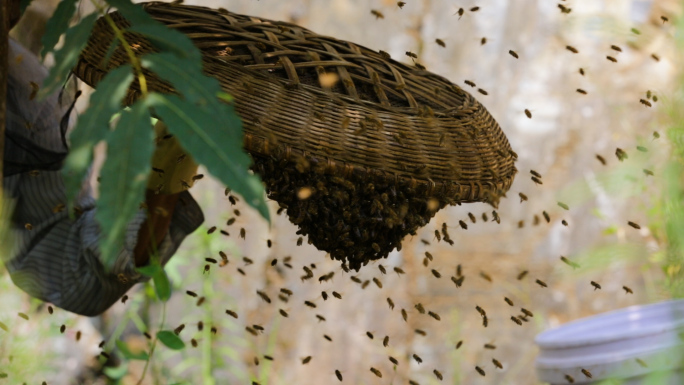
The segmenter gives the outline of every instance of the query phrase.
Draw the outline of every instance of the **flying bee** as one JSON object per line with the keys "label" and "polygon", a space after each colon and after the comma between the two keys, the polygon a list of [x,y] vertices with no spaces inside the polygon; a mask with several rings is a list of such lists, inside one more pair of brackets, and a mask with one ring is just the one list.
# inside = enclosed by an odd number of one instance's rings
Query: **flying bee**
{"label": "flying bee", "polygon": [[626,286],[624,286],[622,287],[626,294],[633,294],[633,293],[632,289]]}
{"label": "flying bee", "polygon": [[406,273],[402,269],[398,267],[394,267],[393,270],[398,274],[404,274]]}
{"label": "flying bee", "polygon": [[247,238],[246,237],[246,230],[243,228],[241,228],[240,231],[240,237],[243,239]]}
{"label": "flying bee", "polygon": [[518,228],[523,228],[524,226],[524,220],[520,220],[518,223]]}
{"label": "flying bee", "polygon": [[568,45],[567,44],[566,49],[573,53],[577,54],[578,52],[578,51],[575,47]]}
{"label": "flying bee", "polygon": [[475,7],[470,8],[470,11],[473,12],[477,12],[480,8],[479,6],[475,6]]}
{"label": "flying bee", "polygon": [[651,54],[651,58],[657,62],[661,61],[660,60],[660,58],[657,54],[653,53]]}
{"label": "flying bee", "polygon": [[302,358],[302,363],[303,365],[307,364],[311,361],[312,357],[313,356],[308,356],[303,359]]}
{"label": "flying bee", "polygon": [[617,59],[611,56],[606,56],[606,59],[612,62],[617,63]]}
{"label": "flying bee", "polygon": [[580,267],[580,265],[575,262],[574,262],[563,256],[560,256],[561,261],[570,266],[574,269]]}
{"label": "flying bee", "polygon": [[382,264],[379,264],[378,267],[379,269],[382,274],[386,274],[386,270]]}
{"label": "flying bee", "polygon": [[19,312],[18,315],[20,317],[28,321],[29,319],[28,315],[24,314],[26,313]]}
{"label": "flying bee", "polygon": [[514,306],[514,305],[513,301],[508,298],[509,297],[504,297],[505,302],[510,306]]}
{"label": "flying bee", "polygon": [[378,278],[374,277],[372,279],[374,283],[375,283],[377,287],[378,285],[378,288],[382,289],[383,286],[381,282]]}
{"label": "flying bee", "polygon": [[488,92],[483,89],[479,88],[478,87],[478,92],[486,96],[487,94],[488,96]]}
{"label": "flying bee", "polygon": [[592,281],[590,282],[593,287],[594,287],[594,291],[598,289],[601,289],[601,285],[594,281]]}
{"label": "flying bee", "polygon": [[385,336],[383,340],[383,346],[386,347],[387,347],[389,343],[389,338],[390,340],[389,336]]}
{"label": "flying bee", "polygon": [[596,155],[596,159],[600,162],[605,166],[607,164],[606,161],[601,155],[597,154]]}
{"label": "flying bee", "polygon": [[398,1],[400,2],[397,2],[397,5],[401,10],[403,7],[406,3],[402,1]]}
{"label": "flying bee", "polygon": [[475,83],[469,80],[465,80],[464,82],[467,86],[468,85],[472,87],[475,87],[476,85]]}
{"label": "flying bee", "polygon": [[464,341],[460,340],[456,343],[455,348],[457,350],[462,346],[463,342]]}
{"label": "flying bee", "polygon": [[364,281],[361,285],[361,288],[364,289],[370,284],[370,280],[368,280]]}
{"label": "flying bee", "polygon": [[462,229],[467,230],[468,228],[467,224],[464,221],[460,220],[459,219],[459,224]]}
{"label": "flying bee", "polygon": [[530,119],[532,118],[532,114],[529,109],[525,109],[524,111],[526,116]]}
{"label": "flying bee", "polygon": [[[191,338],[191,344],[193,348],[196,348],[198,346],[198,342],[193,338],[192,340]],[[256,365],[258,365],[258,361],[257,360]],[[255,358],[256,360],[256,357]]]}
{"label": "flying bee", "polygon": [[372,367],[370,369],[371,372],[377,376],[377,377],[382,378],[382,374],[379,370]]}
{"label": "flying bee", "polygon": [[331,337],[327,335],[324,335],[324,338],[330,342],[331,342],[333,341]]}
{"label": "flying bee", "polygon": [[[459,14],[459,21],[460,19],[463,15],[464,14],[464,10],[463,8],[459,8],[457,12],[458,16]],[[455,16],[456,14],[456,13],[454,14]]]}
{"label": "flying bee", "polygon": [[576,91],[577,92],[584,95],[587,95],[587,91],[586,91],[583,89],[578,88]]}
{"label": "flying bee", "polygon": [[338,380],[341,382],[343,381],[343,377],[340,371],[336,369],[335,372],[335,374]]}
{"label": "flying bee", "polygon": [[222,259],[223,265],[224,265],[228,263],[228,259],[226,253],[222,251],[219,251],[219,254]]}
{"label": "flying bee", "polygon": [[316,308],[317,307],[315,303],[312,302],[307,300],[308,301],[304,301],[304,304],[309,307],[314,308]]}
{"label": "flying bee", "polygon": [[460,276],[459,278],[452,276],[451,279],[457,287],[461,287],[465,278],[464,276]]}
{"label": "flying bee", "polygon": [[376,17],[376,21],[378,19],[384,19],[384,15],[379,11],[373,9],[372,11],[371,9],[371,14]]}
{"label": "flying bee", "polygon": [[493,282],[492,278],[488,274],[483,271],[480,271],[480,275],[481,277],[489,282]]}
{"label": "flying bee", "polygon": [[536,171],[534,170],[530,170],[530,173],[534,176],[541,179],[542,177],[542,175]]}
{"label": "flying bee", "polygon": [[423,361],[421,357],[414,353],[412,356],[417,363],[418,361],[418,364],[421,364]]}
{"label": "flying bee", "polygon": [[425,310],[422,304],[420,303],[419,303],[414,306],[417,310],[418,310],[420,314],[425,314]]}
{"label": "flying bee", "polygon": [[441,241],[441,234],[440,236],[439,230],[435,230],[435,237],[437,238],[438,242]]}
{"label": "flying bee", "polygon": [[483,212],[482,214],[482,218],[484,222],[487,222],[488,221],[488,217],[486,213]]}
{"label": "flying bee", "polygon": [[476,219],[475,215],[471,214],[469,211],[468,216],[472,223],[476,223]]}
{"label": "flying bee", "polygon": [[28,223],[27,222],[24,226],[26,229],[27,230],[31,231],[33,228],[32,224]]}
{"label": "flying bee", "polygon": [[199,298],[196,304],[196,306],[200,306],[205,302],[206,298],[203,296]]}
{"label": "flying bee", "polygon": [[592,378],[592,374],[587,370],[583,368],[582,367],[581,372],[588,378]]}
{"label": "flying bee", "polygon": [[434,369],[433,372],[437,378],[441,381],[443,380],[443,377],[441,373],[436,369]]}
{"label": "flying bee", "polygon": [[354,276],[350,277],[350,279],[354,282],[358,284],[361,284],[362,282],[358,277]]}
{"label": "flying bee", "polygon": [[538,279],[537,278],[535,282],[540,286],[545,288],[548,287],[546,283]]}
{"label": "flying bee", "polygon": [[665,16],[660,16],[660,18],[663,22],[663,25],[664,23],[669,21],[669,18]]}
{"label": "flying bee", "polygon": [[438,45],[442,47],[446,47],[445,42],[442,40],[437,38],[436,40],[435,38],[435,41]]}
{"label": "flying bee", "polygon": [[436,320],[441,321],[441,317],[436,313],[432,311],[428,311],[428,315]]}
{"label": "flying bee", "polygon": [[487,316],[486,315],[486,313],[483,308],[482,309],[479,305],[475,305],[477,306],[475,307],[479,314],[483,317]]}
{"label": "flying bee", "polygon": [[620,52],[622,52],[622,50],[619,46],[615,45],[611,45],[610,48],[615,51]]}
{"label": "flying bee", "polygon": [[405,52],[406,56],[407,56],[414,59],[417,59],[418,57],[415,53],[408,51]]}
{"label": "flying bee", "polygon": [[320,322],[324,322],[326,321],[325,317],[321,316],[323,315],[318,315],[317,313],[316,317],[319,321]]}
{"label": "flying bee", "polygon": [[558,206],[559,206],[564,209],[567,210],[569,210],[569,206],[568,205],[564,203],[559,201],[558,203],[557,201]]}
{"label": "flying bee", "polygon": [[544,213],[542,213],[544,217],[548,224],[549,222],[550,224],[550,218],[549,214],[545,211],[542,212]]}
{"label": "flying bee", "polygon": [[367,331],[366,334],[371,340],[375,338],[374,337],[373,334],[369,331]]}
{"label": "flying bee", "polygon": [[234,311],[230,310],[226,310],[225,313],[236,319],[238,318],[238,314]]}
{"label": "flying bee", "polygon": [[583,68],[579,68],[578,72],[579,72],[581,76],[585,76],[585,70]]}
{"label": "flying bee", "polygon": [[[67,327],[63,324],[64,325],[61,325],[60,329],[60,333],[63,334],[65,332],[66,328]],[[7,331],[6,327],[5,330]]]}
{"label": "flying bee", "polygon": [[186,290],[186,294],[192,297],[196,297],[198,296],[195,292],[188,290]]}
{"label": "flying bee", "polygon": [[495,366],[500,369],[503,369],[503,367],[501,363],[497,360],[493,358],[492,361]]}
{"label": "flying bee", "polygon": [[184,329],[185,328],[185,324],[181,324],[181,325],[174,329],[174,333],[177,335],[179,335]]}
{"label": "flying bee", "polygon": [[209,273],[210,271],[210,266],[211,265],[207,264],[204,266],[203,273],[204,274]]}
{"label": "flying bee", "polygon": [[456,276],[458,277],[462,276],[462,268],[461,264],[458,264],[456,267]]}
{"label": "flying bee", "polygon": [[328,294],[324,291],[321,293],[324,300],[327,300],[328,296]]}
{"label": "flying bee", "polygon": [[574,378],[571,376],[567,374],[565,374],[565,379],[570,383],[574,383]]}
{"label": "flying bee", "polygon": [[48,311],[49,314],[53,314],[53,310],[52,306],[48,305],[47,307]]}
{"label": "flying bee", "polygon": [[258,336],[259,335],[257,331],[251,327],[247,326],[246,328],[245,326],[245,330],[254,336]]}
{"label": "flying bee", "polygon": [[299,237],[297,241],[297,246],[301,246],[303,242],[303,238],[301,237]]}
{"label": "flying bee", "polygon": [[475,368],[478,373],[482,376],[485,376],[485,371],[481,368],[478,366],[475,367]]}
{"label": "flying bee", "polygon": [[403,317],[404,321],[407,321],[407,317],[408,317],[406,310],[402,308],[401,311],[402,319]]}
{"label": "flying bee", "polygon": [[335,298],[339,299],[343,299],[342,298],[341,294],[340,294],[335,291],[333,291],[332,294]]}
{"label": "flying bee", "polygon": [[441,273],[440,273],[436,270],[435,269],[431,269],[432,274],[437,278],[441,278]]}
{"label": "flying bee", "polygon": [[522,321],[516,317],[515,316],[511,316],[511,320],[520,326],[522,326]]}
{"label": "flying bee", "polygon": [[644,99],[640,99],[640,103],[648,107],[652,107],[651,101],[650,103],[649,101]]}
{"label": "flying bee", "polygon": [[228,197],[231,204],[234,205],[237,203],[237,198],[235,196],[231,195]]}
{"label": "flying bee", "polygon": [[543,182],[538,178],[536,176],[532,176],[531,179],[535,184],[539,185],[543,185]]}
{"label": "flying bee", "polygon": [[[129,297],[126,295],[125,295],[121,298],[121,302],[125,304],[125,303],[128,299]],[[51,307],[49,308],[48,309],[51,315],[52,313],[52,309]]]}
{"label": "flying bee", "polygon": [[658,139],[660,138],[660,134],[656,131],[654,131],[653,134],[653,138],[652,140]]}
{"label": "flying bee", "polygon": [[262,300],[270,304],[271,303],[271,299],[270,298],[265,292],[258,290],[256,292]]}
{"label": "flying bee", "polygon": [[628,158],[628,156],[626,152],[620,148],[616,148],[615,154],[619,161],[623,161],[623,160]]}
{"label": "flying bee", "polygon": [[521,312],[527,317],[534,317],[533,313],[530,311],[524,308],[521,308]]}
{"label": "flying bee", "polygon": [[389,356],[389,357],[390,363],[391,361],[394,365],[398,365],[399,363],[397,359],[391,356]]}
{"label": "flying bee", "polygon": [[528,273],[528,271],[526,270],[524,270],[517,275],[517,280],[522,280]]}

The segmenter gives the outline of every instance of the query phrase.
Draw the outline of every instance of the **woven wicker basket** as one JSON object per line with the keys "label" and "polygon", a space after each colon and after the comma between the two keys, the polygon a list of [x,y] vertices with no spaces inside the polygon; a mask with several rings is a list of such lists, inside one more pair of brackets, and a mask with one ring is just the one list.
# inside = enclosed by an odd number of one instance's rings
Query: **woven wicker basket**
{"label": "woven wicker basket", "polygon": [[[392,60],[389,56],[352,43],[319,35],[296,25],[201,7],[152,2],[142,5],[155,19],[188,35],[204,55],[204,71],[219,80],[224,90],[235,97],[237,110],[243,120],[245,135],[244,147],[255,159],[254,169],[262,175],[270,196],[286,208],[289,216],[319,249],[328,250],[335,259],[348,260],[354,269],[369,260],[383,257],[394,248],[400,248],[401,238],[427,223],[436,210],[448,204],[481,201],[495,205],[512,183],[516,171],[514,164],[516,156],[499,126],[485,108],[467,92],[447,80],[420,67],[412,67]],[[129,61],[122,48],[116,49],[105,67],[102,63],[114,34],[105,21],[100,18],[74,73],[93,87],[112,69]],[[153,46],[139,35],[127,33],[127,38],[139,56],[154,51]],[[149,74],[148,86],[151,91],[174,92],[170,85]],[[309,187],[319,199],[298,200],[296,192],[302,187]],[[112,13],[111,18],[124,30],[129,24],[119,13]],[[141,95],[134,85],[126,98],[129,105]],[[330,74],[339,81],[329,84]],[[360,207],[350,213],[349,205]]]}

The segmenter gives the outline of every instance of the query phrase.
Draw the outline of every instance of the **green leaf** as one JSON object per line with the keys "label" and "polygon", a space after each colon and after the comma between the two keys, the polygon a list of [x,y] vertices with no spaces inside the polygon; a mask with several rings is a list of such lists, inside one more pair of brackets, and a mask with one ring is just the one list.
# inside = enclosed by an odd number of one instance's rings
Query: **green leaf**
{"label": "green leaf", "polygon": [[117,347],[125,358],[131,360],[141,360],[145,361],[149,359],[148,353],[144,352],[135,353],[131,352],[126,343],[120,340],[116,340],[115,343]]}
{"label": "green leaf", "polygon": [[107,0],[107,3],[112,6],[117,8],[118,11],[133,25],[139,25],[151,23],[158,23],[139,5],[133,3],[129,0]]}
{"label": "green leaf", "polygon": [[121,109],[121,103],[134,77],[130,65],[124,65],[108,73],[98,85],[97,89],[91,96],[88,108],[79,118],[70,136],[71,145],[62,172],[67,190],[67,196],[69,200],[74,199],[80,190],[85,175],[91,164],[93,147],[100,141],[105,139],[109,131],[110,118]]}
{"label": "green leaf", "polygon": [[144,24],[134,25],[126,30],[129,32],[133,32],[142,34],[160,50],[170,52],[183,59],[190,59],[197,66],[201,66],[201,54],[199,50],[187,36],[179,31],[168,27],[165,25],[150,18],[151,21]]}
{"label": "green leaf", "polygon": [[169,280],[167,275],[164,269],[160,267],[156,274],[152,277],[155,287],[155,289],[158,299],[162,301],[166,301],[170,298],[171,294],[171,288]]}
{"label": "green leaf", "polygon": [[139,204],[144,200],[144,194],[151,165],[151,159],[154,149],[153,137],[154,132],[150,124],[150,115],[145,100],[141,99],[132,106],[131,110],[122,112],[116,129],[107,137],[108,155],[101,171],[100,196],[97,205],[96,218],[101,228],[102,239],[100,245],[103,263],[107,268],[111,268],[124,242],[128,224],[138,211]]}
{"label": "green leaf", "polygon": [[82,18],[81,22],[67,30],[62,48],[55,53],[55,65],[51,68],[47,77],[44,81],[41,91],[39,91],[39,97],[41,98],[51,94],[57,89],[62,86],[70,72],[77,62],[81,51],[85,47],[98,15],[94,13]]}
{"label": "green leaf", "polygon": [[62,0],[58,5],[52,17],[47,21],[42,39],[43,48],[40,55],[44,58],[47,54],[53,51],[55,46],[58,42],[62,34],[66,32],[69,26],[69,23],[73,16],[76,9],[76,4],[78,0]]}
{"label": "green leaf", "polygon": [[152,277],[157,274],[158,270],[162,267],[158,265],[147,265],[149,266],[137,267],[136,270],[140,273],[148,277]]}
{"label": "green leaf", "polygon": [[105,375],[106,375],[110,378],[116,380],[123,378],[128,372],[128,363],[126,362],[122,362],[119,366],[115,367],[105,367],[103,371]]}
{"label": "green leaf", "polygon": [[[266,204],[263,185],[259,178],[248,171],[248,165],[252,162],[242,148],[242,140],[236,142],[234,130],[241,127],[241,123],[231,106],[225,105],[231,113],[219,120],[216,115],[210,114],[202,108],[187,102],[175,95],[150,94],[149,98],[161,120],[168,126],[170,132],[176,136],[182,145],[193,157],[197,162],[205,165],[210,173],[243,197],[248,204],[257,209],[264,218],[270,220],[269,212]],[[218,126],[217,121],[223,123]]]}
{"label": "green leaf", "polygon": [[171,331],[166,330],[157,332],[157,337],[164,345],[173,350],[182,350],[185,346],[184,342],[174,333]]}

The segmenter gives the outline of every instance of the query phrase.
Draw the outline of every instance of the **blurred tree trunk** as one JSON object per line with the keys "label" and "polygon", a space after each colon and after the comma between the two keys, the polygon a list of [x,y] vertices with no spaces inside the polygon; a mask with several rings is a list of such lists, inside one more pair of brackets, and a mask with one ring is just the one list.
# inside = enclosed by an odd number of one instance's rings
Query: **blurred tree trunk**
{"label": "blurred tree trunk", "polygon": [[2,186],[4,163],[4,146],[6,117],[6,93],[8,77],[8,43],[9,21],[9,5],[7,1],[2,1],[0,4],[0,201],[3,196]]}

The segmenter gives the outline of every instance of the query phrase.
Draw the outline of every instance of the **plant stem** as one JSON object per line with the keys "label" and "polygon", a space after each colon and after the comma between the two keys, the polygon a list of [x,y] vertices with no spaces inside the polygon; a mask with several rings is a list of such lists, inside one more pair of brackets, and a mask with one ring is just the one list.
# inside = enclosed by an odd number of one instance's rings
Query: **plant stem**
{"label": "plant stem", "polygon": [[[151,344],[150,351],[148,355],[148,359],[146,361],[141,377],[137,383],[137,385],[142,385],[143,380],[144,380],[150,363],[155,350],[158,339],[156,333]],[[159,330],[162,330],[163,326],[165,322],[166,312],[166,303],[164,300],[163,304],[161,321],[159,326]]]}

